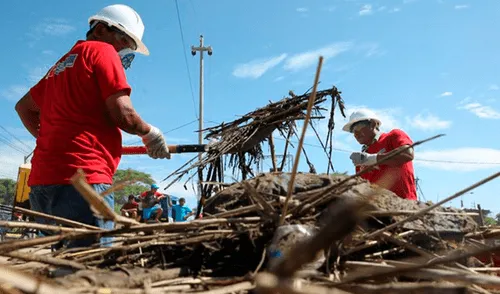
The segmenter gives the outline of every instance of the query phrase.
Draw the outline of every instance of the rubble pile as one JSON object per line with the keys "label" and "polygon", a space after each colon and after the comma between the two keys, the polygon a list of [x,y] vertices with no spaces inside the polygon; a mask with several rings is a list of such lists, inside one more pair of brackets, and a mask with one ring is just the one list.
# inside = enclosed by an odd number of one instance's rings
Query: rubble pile
{"label": "rubble pile", "polygon": [[[236,120],[207,130],[207,138],[217,138],[216,146],[195,163],[188,162],[168,177],[174,183],[192,171],[206,170],[205,178],[198,174],[203,187],[197,215],[203,210],[203,218],[188,222],[145,224],[117,215],[85,181],[85,176],[79,172],[72,178],[72,183],[99,216],[116,222],[116,229],[108,230],[21,208],[13,208],[26,215],[47,218],[58,225],[23,222],[0,221],[0,228],[16,228],[43,231],[45,236],[20,240],[9,240],[0,243],[0,287],[0,293],[118,293],[122,294],[157,293],[203,293],[208,294],[253,293],[267,294],[284,293],[385,293],[500,293],[500,278],[496,276],[495,253],[500,247],[489,241],[500,235],[500,229],[480,227],[467,212],[441,205],[499,176],[495,174],[435,204],[416,202],[399,198],[381,185],[371,184],[356,175],[330,174],[333,169],[331,158],[335,108],[339,109],[345,117],[343,101],[336,87],[317,92],[314,86],[312,96],[289,93],[290,97],[271,103]],[[328,161],[327,174],[317,174],[304,148],[298,147],[309,167],[309,173],[282,172],[291,137],[297,135],[295,121],[312,119],[309,98],[317,120],[322,118],[322,104],[331,97],[327,138],[323,142],[311,123]],[[65,241],[93,237],[114,237],[105,247],[100,244],[82,248],[63,247],[53,251],[52,245]],[[262,154],[263,141],[268,143],[273,159],[273,173],[257,174],[249,168]],[[281,164],[276,160],[272,132],[278,132],[286,141]],[[229,165],[241,172],[242,180],[232,184],[223,183],[223,172]],[[430,140],[436,137],[414,143],[412,147]],[[124,183],[117,183],[113,189],[117,189]],[[215,185],[220,191],[212,194]]]}
{"label": "rubble pile", "polygon": [[[279,219],[288,187],[290,173],[268,173],[230,186],[210,198],[206,204],[204,218],[190,222],[130,225],[110,231],[63,227],[44,227],[45,231],[64,228],[61,234],[28,240],[8,241],[0,244],[0,255],[10,257],[11,266],[2,268],[2,279],[8,279],[11,287],[33,294],[22,287],[30,283],[15,284],[17,280],[32,281],[51,289],[52,293],[224,293],[245,293],[287,287],[295,293],[379,293],[383,291],[391,293],[465,293],[481,286],[491,291],[500,285],[500,278],[482,273],[488,269],[486,265],[474,259],[470,251],[481,249],[483,253],[491,249],[480,242],[479,227],[469,215],[457,209],[437,207],[428,213],[372,238],[366,238],[371,234],[401,221],[432,205],[400,199],[391,192],[371,184],[357,177],[338,174],[333,175],[297,174],[285,224],[279,227]],[[21,249],[36,246],[39,250],[62,238],[80,238],[91,234],[114,236],[113,246],[70,249],[41,254],[29,253]],[[269,254],[275,232],[278,228],[295,225],[315,231],[306,239],[297,233],[287,236],[296,240],[287,244],[287,250],[280,259]],[[325,257],[319,265],[304,270],[303,265],[319,259],[313,246],[321,246]],[[19,260],[39,262],[44,266],[30,268]],[[301,281],[299,285],[278,277],[289,276]],[[471,262],[482,269],[470,270]]]}

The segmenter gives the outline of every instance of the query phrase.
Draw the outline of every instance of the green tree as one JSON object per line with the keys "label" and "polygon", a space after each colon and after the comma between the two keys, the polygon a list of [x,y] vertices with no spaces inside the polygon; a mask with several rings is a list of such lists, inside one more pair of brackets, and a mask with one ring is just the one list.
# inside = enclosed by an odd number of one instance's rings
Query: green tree
{"label": "green tree", "polygon": [[115,210],[119,209],[123,204],[127,202],[128,196],[129,194],[137,195],[149,189],[149,186],[154,183],[154,181],[150,174],[142,172],[132,169],[118,169],[113,178],[115,186],[123,184],[123,187],[121,187],[114,193],[115,199]]}
{"label": "green tree", "polygon": [[12,205],[14,200],[15,195],[16,183],[14,180],[10,179],[2,178],[4,179],[0,179],[0,203],[7,205]]}
{"label": "green tree", "polygon": [[495,226],[497,222],[494,218],[490,217],[485,217],[484,220],[484,224],[487,226]]}

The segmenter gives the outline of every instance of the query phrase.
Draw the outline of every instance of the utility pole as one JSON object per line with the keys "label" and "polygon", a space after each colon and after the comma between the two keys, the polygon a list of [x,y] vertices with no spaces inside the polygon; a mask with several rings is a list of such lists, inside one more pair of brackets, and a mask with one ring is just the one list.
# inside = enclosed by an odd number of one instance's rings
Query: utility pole
{"label": "utility pole", "polygon": [[[191,46],[191,52],[192,56],[196,56],[196,52],[200,52],[200,73],[199,84],[200,82],[199,89],[199,137],[199,145],[203,144],[203,117],[204,95],[204,66],[203,59],[205,50],[210,57],[212,54],[212,47],[210,46],[204,47],[203,40],[203,35],[200,35],[200,43],[199,47]],[[198,171],[199,177],[199,196],[201,200],[202,194],[202,185],[201,183],[203,179],[202,176],[202,170],[200,167]],[[198,156],[198,160],[201,161],[202,159],[202,153],[200,152]]]}

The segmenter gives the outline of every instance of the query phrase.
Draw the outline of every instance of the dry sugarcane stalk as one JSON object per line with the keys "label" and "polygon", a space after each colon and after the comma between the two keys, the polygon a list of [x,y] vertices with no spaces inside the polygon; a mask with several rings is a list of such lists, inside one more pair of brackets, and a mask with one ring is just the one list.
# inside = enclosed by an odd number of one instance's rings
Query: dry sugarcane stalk
{"label": "dry sugarcane stalk", "polygon": [[320,56],[317,68],[313,86],[313,90],[309,99],[308,102],[306,117],[303,125],[302,132],[298,145],[295,159],[290,179],[288,185],[287,195],[282,212],[279,224],[282,226],[287,215],[288,203],[292,195],[296,174],[297,173],[300,156],[301,151],[303,146],[305,136],[309,122],[311,114],[312,108],[316,99],[317,87],[323,61],[323,56]]}
{"label": "dry sugarcane stalk", "polygon": [[421,210],[417,213],[412,215],[407,218],[400,221],[396,222],[381,229],[371,233],[365,236],[366,239],[372,239],[380,235],[405,223],[415,220],[424,215],[428,212],[439,206],[456,198],[476,188],[500,176],[500,171],[466,188],[440,201],[439,202]]}
{"label": "dry sugarcane stalk", "polygon": [[251,282],[247,281],[243,282],[237,283],[236,284],[230,285],[207,291],[198,292],[196,293],[203,294],[225,294],[236,293],[240,293],[243,291],[248,291],[254,289],[255,285]]}
{"label": "dry sugarcane stalk", "polygon": [[152,283],[163,280],[177,278],[183,276],[189,275],[190,271],[186,268],[176,268],[164,270],[158,269],[150,269],[134,268],[130,269],[120,268],[120,270],[114,271],[90,270],[82,270],[73,275],[57,279],[60,284],[73,287],[77,286],[82,287],[96,286],[100,287],[119,288],[127,288],[142,287],[144,280],[149,279]]}
{"label": "dry sugarcane stalk", "polygon": [[271,154],[272,162],[273,172],[277,172],[277,161],[275,151],[274,139],[272,133],[269,137],[269,145]]}
{"label": "dry sugarcane stalk", "polygon": [[69,289],[59,287],[43,281],[38,278],[28,274],[20,272],[6,266],[2,266],[0,269],[0,282],[4,284],[8,284],[26,293],[46,294],[63,293],[76,293]]}
{"label": "dry sugarcane stalk", "polygon": [[311,285],[297,285],[296,280],[290,279],[281,279],[273,274],[267,273],[260,273],[255,277],[256,285],[256,293],[261,294],[347,294],[351,293],[339,289],[331,288],[327,288]]}
{"label": "dry sugarcane stalk", "polygon": [[85,179],[85,175],[80,168],[75,175],[71,178],[71,182],[75,188],[82,196],[104,219],[113,220],[114,222],[123,224],[128,226],[133,225],[139,225],[139,223],[132,219],[121,216],[117,214],[107,205],[102,197],[87,183]]}
{"label": "dry sugarcane stalk", "polygon": [[[456,269],[452,270],[446,269],[426,268],[422,268],[411,272],[407,272],[400,274],[403,276],[416,279],[437,280],[443,280],[453,282],[462,282],[470,284],[474,284],[491,287],[500,287],[500,277],[481,274],[474,274],[462,271],[458,273]],[[397,267],[393,265],[382,264],[378,263],[368,262],[346,261],[346,265],[355,269],[358,268],[363,268],[374,272],[378,272],[390,269],[396,269]],[[356,275],[356,272],[352,273],[348,273],[347,278],[348,280],[351,275]]]}
{"label": "dry sugarcane stalk", "polygon": [[26,222],[6,221],[0,221],[0,227],[11,228],[18,228],[35,229],[60,233],[65,232],[82,233],[89,232],[89,230],[87,229],[75,228],[71,228],[59,226],[41,224],[37,223]]}
{"label": "dry sugarcane stalk", "polygon": [[463,294],[468,293],[466,286],[460,285],[454,285],[447,283],[421,283],[391,283],[375,285],[369,284],[356,284],[344,286],[341,288],[352,293],[361,294],[418,294],[422,293],[429,294]]}
{"label": "dry sugarcane stalk", "polygon": [[90,225],[71,220],[64,218],[51,215],[19,207],[18,208],[17,206],[12,209],[14,210],[30,216],[39,217],[55,221],[57,223],[70,226],[72,227],[89,229],[92,230],[99,230],[100,228]]}
{"label": "dry sugarcane stalk", "polygon": [[[420,269],[424,268],[456,261],[473,256],[475,256],[492,251],[500,249],[500,246],[495,246],[493,247],[483,248],[472,250],[456,250],[443,257],[430,259],[431,260],[420,258],[415,260],[412,265],[398,266],[392,269],[384,270],[362,274],[348,278],[337,284],[343,284],[356,282],[361,281],[368,278],[373,279],[401,275],[408,272],[413,272]],[[464,251],[466,253],[460,253]]]}
{"label": "dry sugarcane stalk", "polygon": [[[421,212],[417,210],[413,211],[414,210],[396,210],[394,211],[373,211],[369,212],[369,214],[375,217],[395,216],[400,215],[415,214]],[[478,213],[460,212],[446,212],[434,211],[430,211],[425,214],[449,215],[461,215],[474,216],[478,216],[479,214]]]}
{"label": "dry sugarcane stalk", "polygon": [[343,238],[355,228],[358,223],[363,217],[363,210],[366,209],[366,200],[356,199],[345,199],[345,201],[340,203],[335,203],[329,210],[328,220],[323,226],[320,231],[305,241],[298,244],[288,251],[284,257],[279,259],[273,264],[271,264],[270,271],[280,277],[290,277],[305,264],[313,260],[319,251],[330,247],[334,242]]}
{"label": "dry sugarcane stalk", "polygon": [[63,259],[39,255],[13,251],[8,253],[2,253],[2,255],[21,260],[25,261],[38,262],[56,266],[61,266],[80,270],[81,269],[86,269],[86,266],[73,261],[68,261]]}

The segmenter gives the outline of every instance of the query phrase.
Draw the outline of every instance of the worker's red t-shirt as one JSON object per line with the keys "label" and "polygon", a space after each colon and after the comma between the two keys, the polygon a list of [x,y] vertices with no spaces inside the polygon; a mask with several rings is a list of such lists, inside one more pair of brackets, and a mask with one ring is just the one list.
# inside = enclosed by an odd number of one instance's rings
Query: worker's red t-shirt
{"label": "worker's red t-shirt", "polygon": [[36,85],[29,90],[34,101],[40,109],[40,127],[32,162],[32,168],[29,180],[29,186],[40,185],[69,184],[71,178],[78,169],[82,169],[86,174],[88,182],[92,184],[111,184],[113,176],[121,159],[122,138],[120,129],[113,123],[107,111],[105,103],[108,97],[121,91],[129,95],[131,91],[120,58],[113,46],[103,42],[95,41],[78,41],[68,53],[62,57]]}
{"label": "worker's red t-shirt", "polygon": [[121,209],[127,210],[132,209],[137,209],[139,205],[137,202],[134,201],[131,203],[128,202],[123,205]]}
{"label": "worker's red t-shirt", "polygon": [[[141,193],[140,197],[143,198],[147,196],[147,195],[151,193],[151,191],[146,191],[142,193]],[[163,196],[163,194],[159,192],[155,192],[154,195],[157,198]]]}
{"label": "worker's red t-shirt", "polygon": [[[413,200],[417,200],[413,164],[411,160],[398,167],[392,167],[382,164],[372,170],[360,176],[365,179],[366,179],[372,183],[374,183],[380,180],[384,174],[390,174],[394,183],[389,189],[397,195],[402,198]],[[411,145],[413,142],[406,133],[399,129],[395,129],[389,132],[381,134],[378,140],[368,147],[365,152],[372,154],[385,153],[393,150],[404,145]],[[356,167],[356,172],[360,172],[360,167]]]}

